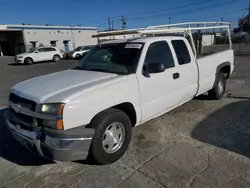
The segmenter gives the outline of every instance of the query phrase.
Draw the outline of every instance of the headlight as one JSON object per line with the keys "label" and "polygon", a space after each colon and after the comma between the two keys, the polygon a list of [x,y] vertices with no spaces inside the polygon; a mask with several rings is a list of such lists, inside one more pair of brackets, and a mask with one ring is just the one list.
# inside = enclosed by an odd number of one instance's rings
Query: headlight
{"label": "headlight", "polygon": [[63,111],[64,104],[60,103],[50,103],[46,104],[43,104],[39,105],[38,112],[43,114],[55,116],[56,117],[55,119],[47,120],[41,120],[41,123],[45,126],[56,129],[62,130],[63,128],[63,123],[62,119]]}
{"label": "headlight", "polygon": [[39,110],[40,113],[48,114],[53,115],[62,115],[62,111],[63,111],[64,104],[58,103],[49,103],[47,104],[41,104]]}

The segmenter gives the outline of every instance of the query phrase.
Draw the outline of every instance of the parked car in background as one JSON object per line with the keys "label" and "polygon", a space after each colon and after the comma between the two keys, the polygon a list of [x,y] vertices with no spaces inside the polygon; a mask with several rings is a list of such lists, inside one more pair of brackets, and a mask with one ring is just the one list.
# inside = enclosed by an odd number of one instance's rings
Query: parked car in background
{"label": "parked car in background", "polygon": [[67,53],[67,58],[77,59],[81,59],[84,55],[93,48],[94,48],[94,45],[90,45],[86,46],[80,46],[75,49],[74,50]]}
{"label": "parked car in background", "polygon": [[26,53],[19,54],[15,56],[15,61],[16,63],[25,64],[29,65],[35,63],[33,62],[50,61],[59,62],[63,56],[62,52],[58,49],[55,47],[39,47],[37,48],[32,48]]}

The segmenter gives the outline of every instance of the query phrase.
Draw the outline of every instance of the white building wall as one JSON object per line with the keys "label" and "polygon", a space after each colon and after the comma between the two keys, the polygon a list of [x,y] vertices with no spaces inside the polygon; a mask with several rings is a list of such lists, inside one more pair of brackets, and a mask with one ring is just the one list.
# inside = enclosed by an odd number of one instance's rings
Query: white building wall
{"label": "white building wall", "polygon": [[210,35],[206,34],[208,35],[202,35],[202,45],[205,46],[209,46],[214,45],[215,39],[215,38],[214,34]]}
{"label": "white building wall", "polygon": [[7,29],[6,25],[0,25],[0,30],[6,30]]}
{"label": "white building wall", "polygon": [[31,46],[30,42],[35,41],[37,41],[36,45],[39,46],[40,44],[45,45],[50,45],[51,40],[52,41],[56,41],[56,44],[57,48],[64,50],[64,45],[63,41],[68,39],[69,50],[72,50],[78,46],[85,45],[93,45],[97,44],[97,40],[96,38],[92,38],[92,35],[96,34],[98,30],[56,30],[52,29],[54,30],[45,29],[47,30],[29,29],[25,29],[23,30],[25,42],[27,46]]}
{"label": "white building wall", "polygon": [[93,35],[97,34],[97,28],[95,27],[70,26],[52,26],[30,25],[0,25],[0,29],[4,28],[8,30],[16,30],[23,31],[23,36],[25,45],[28,51],[28,49],[33,45],[29,42],[35,42],[36,40],[36,46],[39,46],[39,44],[46,45],[51,45],[51,41],[56,41],[56,46],[60,49],[65,50],[65,49],[63,41],[67,40],[68,44],[69,50],[72,50],[78,46],[87,45],[93,45],[97,44],[97,38],[92,38],[92,34]]}

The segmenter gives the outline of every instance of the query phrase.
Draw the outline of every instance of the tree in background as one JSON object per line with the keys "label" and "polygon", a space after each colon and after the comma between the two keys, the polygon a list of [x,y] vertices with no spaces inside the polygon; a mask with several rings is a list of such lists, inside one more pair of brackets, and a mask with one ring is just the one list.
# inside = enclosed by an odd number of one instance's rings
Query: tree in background
{"label": "tree in background", "polygon": [[234,33],[241,32],[243,31],[244,32],[250,33],[250,15],[248,15],[242,18],[239,18],[238,23],[238,28],[236,28],[234,29]]}

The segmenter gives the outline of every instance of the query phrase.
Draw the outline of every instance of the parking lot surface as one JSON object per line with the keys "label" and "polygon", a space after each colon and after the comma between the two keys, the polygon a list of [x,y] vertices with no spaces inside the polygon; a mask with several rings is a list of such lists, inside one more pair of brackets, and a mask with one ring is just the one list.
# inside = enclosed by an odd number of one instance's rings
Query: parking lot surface
{"label": "parking lot surface", "polygon": [[[199,188],[208,187],[230,188],[237,187],[244,188],[250,185],[250,78],[250,57],[237,56],[235,64],[236,67],[232,77],[228,81],[228,88],[225,97],[219,101],[209,100],[205,94],[160,117],[135,128],[133,132],[132,142],[126,154],[120,160],[113,164],[104,166],[97,166],[88,161],[66,162],[54,162],[44,159],[32,154],[12,139],[5,127],[2,116],[4,109],[0,110],[0,187],[12,188],[33,187],[39,188],[64,187],[77,187],[86,188],[107,187],[132,188],[195,187]],[[0,107],[7,104],[9,90],[13,84],[32,77],[73,67],[77,64],[77,61],[64,60],[58,63],[42,63],[29,66],[14,66],[12,58],[5,57],[0,59]]]}

